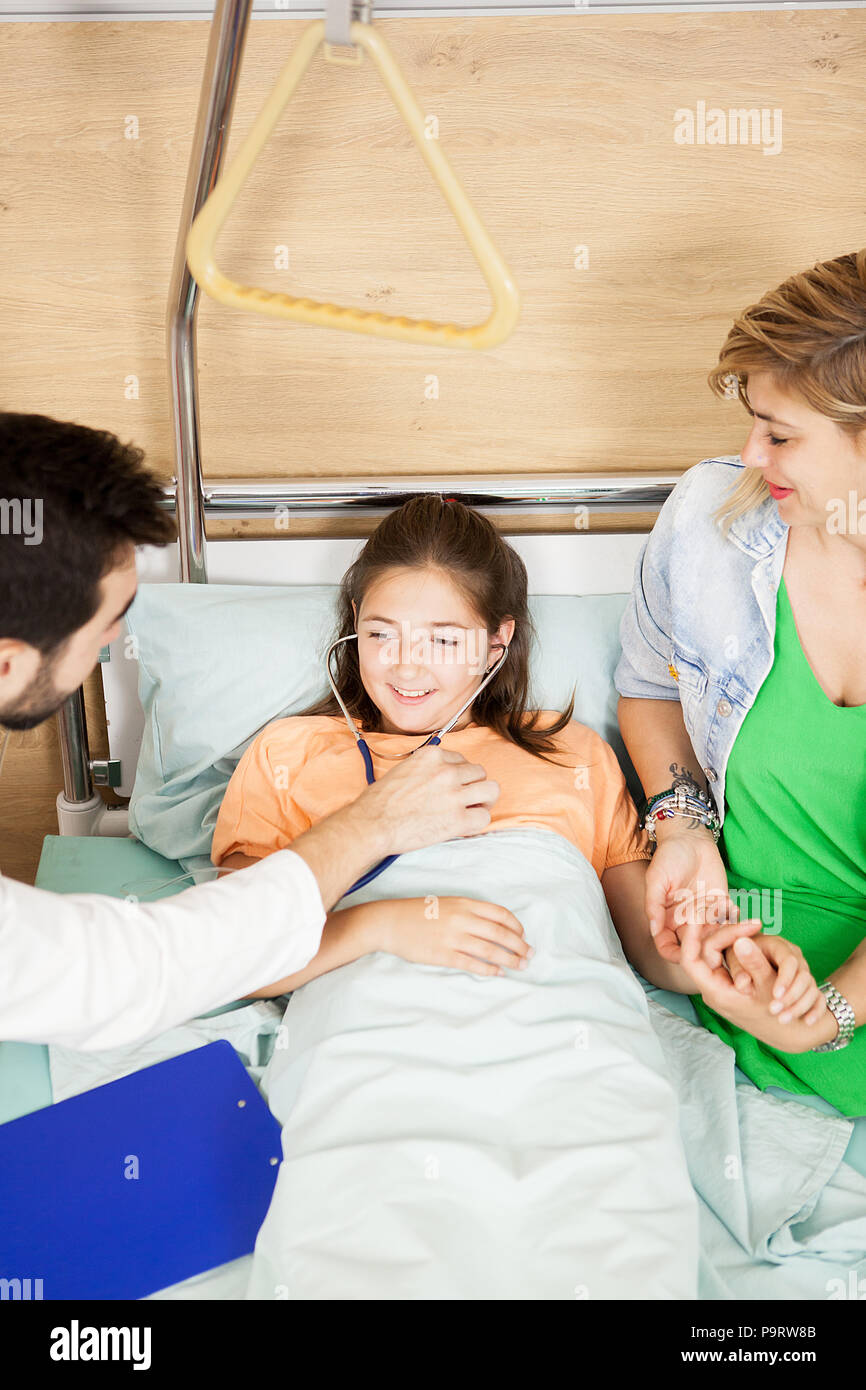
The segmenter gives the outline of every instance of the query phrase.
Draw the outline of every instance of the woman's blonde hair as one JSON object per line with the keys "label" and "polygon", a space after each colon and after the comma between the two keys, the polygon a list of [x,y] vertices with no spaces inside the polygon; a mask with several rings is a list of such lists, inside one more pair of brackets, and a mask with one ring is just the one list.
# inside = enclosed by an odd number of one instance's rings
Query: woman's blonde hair
{"label": "woman's blonde hair", "polygon": [[[751,415],[747,391],[749,372],[770,372],[779,390],[798,397],[853,437],[866,427],[866,248],[816,265],[792,276],[749,308],[735,321],[720,352],[718,365],[707,375],[712,391],[724,398],[739,397]],[[726,533],[734,519],[765,501],[770,495],[762,474],[749,468],[714,517]]]}

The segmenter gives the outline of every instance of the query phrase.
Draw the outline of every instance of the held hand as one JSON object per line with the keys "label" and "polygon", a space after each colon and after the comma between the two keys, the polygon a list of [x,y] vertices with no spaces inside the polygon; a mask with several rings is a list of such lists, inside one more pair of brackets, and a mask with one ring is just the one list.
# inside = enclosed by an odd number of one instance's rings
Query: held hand
{"label": "held hand", "polygon": [[524,937],[522,924],[503,906],[461,897],[443,897],[430,899],[381,901],[374,905],[380,915],[380,948],[411,962],[447,967],[482,975],[503,975],[506,969],[524,969],[533,952]]}
{"label": "held hand", "polygon": [[[761,934],[754,938],[754,944],[775,967],[777,975],[769,1008],[782,1024],[800,1018],[811,1023],[817,1022],[824,1012],[823,997],[800,948],[783,938],[775,935]],[[747,997],[753,994],[754,988],[751,975],[741,964],[733,949],[729,948],[725,953],[725,961],[734,984]]]}
{"label": "held hand", "polygon": [[[738,909],[729,897],[725,867],[711,833],[707,830],[679,827],[669,821],[668,828],[657,827],[658,844],[647,871],[645,909],[657,950],[665,960],[682,964],[681,947],[687,928],[700,941],[707,925],[738,923]],[[759,929],[743,922],[741,931],[728,935],[727,945],[739,934]],[[721,964],[721,954],[709,962],[714,969]]]}
{"label": "held hand", "polygon": [[[796,1053],[809,1051],[818,1044],[832,1040],[837,1034],[838,1026],[822,995],[807,1014],[814,1022],[798,1016],[783,1024],[771,1011],[772,1005],[778,1002],[775,992],[779,979],[779,972],[763,947],[775,938],[762,938],[761,946],[755,941],[740,939],[734,942],[732,949],[737,971],[747,974],[749,992],[737,987],[726,971],[711,969],[703,958],[695,937],[687,937],[683,944],[683,965],[699,982],[703,1001],[718,1014],[763,1042],[783,1052]],[[797,968],[795,979],[801,974]]]}
{"label": "held hand", "polygon": [[399,854],[451,839],[475,835],[484,831],[491,822],[490,807],[496,802],[500,790],[497,783],[487,779],[483,767],[468,762],[458,753],[433,745],[418,750],[362,793],[355,805],[380,833],[382,855]]}

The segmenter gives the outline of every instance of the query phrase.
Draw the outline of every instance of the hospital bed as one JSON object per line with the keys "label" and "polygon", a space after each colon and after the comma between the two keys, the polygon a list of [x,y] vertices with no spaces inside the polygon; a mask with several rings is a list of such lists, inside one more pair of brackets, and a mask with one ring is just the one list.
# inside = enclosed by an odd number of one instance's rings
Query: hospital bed
{"label": "hospital bed", "polygon": [[[360,543],[293,539],[205,543],[205,518],[275,516],[277,509],[358,520],[359,531],[407,492],[434,491],[463,497],[495,516],[572,516],[571,535],[517,534],[512,541],[526,560],[540,640],[533,677],[539,705],[560,708],[576,686],[575,716],[612,742],[636,793],[638,789],[617,730],[612,676],[618,653],[618,625],[642,538],[675,480],[669,477],[496,478],[390,478],[385,482],[304,480],[204,482],[199,445],[195,321],[199,285],[236,307],[357,332],[472,351],[502,340],[514,325],[519,302],[511,277],[438,149],[428,164],[451,204],[492,289],[494,313],[474,330],[359,313],[232,284],[214,266],[211,245],[232,201],[321,38],[342,46],[352,37],[372,55],[415,137],[418,111],[389,56],[357,20],[349,32],[349,6],[330,5],[327,26],[313,26],[226,176],[216,184],[239,71],[250,0],[221,0],[214,17],[171,289],[167,337],[178,479],[164,493],[179,522],[178,585],[173,556],[146,552],[140,556],[141,592],[125,632],[103,656],[110,751],[107,761],[90,760],[81,691],[69,699],[60,717],[65,786],[58,798],[59,836],[47,837],[36,883],[58,892],[94,891],[153,900],[209,875],[207,849],[219,798],[243,749],[265,722],[306,706],[324,690],[320,663],[336,584]],[[738,1073],[722,1045],[699,1028],[685,1035],[693,1016],[688,1000],[645,987],[681,1089],[690,1170],[702,1200],[703,1297],[818,1296],[815,1275],[866,1263],[866,1239],[856,1225],[866,1191],[866,1121],[844,1122],[819,1100],[762,1096]],[[258,1080],[272,1057],[277,1002],[239,1003],[142,1047],[100,1060],[20,1044],[0,1044],[1,1119],[13,1118],[215,1035],[231,1038]],[[710,1171],[700,1105],[722,1129],[727,1124],[751,1181],[739,1212],[731,1212]],[[247,1290],[245,1268],[212,1271],[163,1295],[170,1297],[240,1297]],[[789,1172],[791,1187],[808,1184],[808,1199],[783,1215],[769,1195],[800,1143],[800,1167]],[[102,781],[131,798],[129,809],[106,809],[95,787]],[[846,1236],[828,1210],[846,1211]],[[612,532],[598,535],[588,524],[600,519]],[[230,650],[230,670],[213,656]]]}
{"label": "hospital bed", "polygon": [[[166,574],[169,556],[148,555],[142,567],[149,575],[129,616],[129,631],[115,643],[105,673],[116,665],[138,685],[138,708],[134,712],[106,680],[111,728],[125,716],[127,739],[139,745],[129,818],[136,836],[47,836],[37,881],[40,886],[63,892],[96,891],[153,901],[210,875],[208,849],[214,818],[232,766],[255,731],[272,718],[302,707],[323,690],[321,658],[330,628],[335,584],[238,583],[176,584]],[[731,1051],[691,1020],[691,1001],[644,985],[683,1108],[690,1171],[702,1200],[703,1297],[814,1297],[856,1263],[836,1242],[851,1239],[852,1213],[866,1210],[866,1121],[844,1121],[816,1098],[764,1096],[734,1069]],[[580,574],[579,545],[592,551],[595,576],[620,573],[620,592],[593,594],[592,575],[571,584],[584,593],[533,593],[530,604],[540,639],[532,675],[540,704],[560,707],[576,686],[576,715],[611,741],[632,776],[616,727],[612,675],[618,653],[618,628],[632,552],[642,537],[562,538],[561,575]],[[280,1078],[271,1076],[284,1009],[290,1035],[305,988],[290,1000],[240,1001],[138,1046],[92,1055],[11,1043],[0,1045],[0,1087],[7,1119],[220,1037],[230,1041],[256,1081],[280,1090]],[[821,1229],[820,1254],[795,1247],[767,1256],[766,1248],[791,1228],[770,1202],[770,1194],[786,1190],[786,1173],[799,1211],[813,1201],[834,1214]],[[251,1256],[161,1292],[163,1298],[241,1298],[249,1295]],[[737,1236],[736,1214],[725,1206],[738,1184],[711,1184],[721,1154],[736,1154],[749,1176],[749,1207]],[[532,574],[550,572],[554,538],[517,538]],[[213,573],[229,573],[257,543],[224,543],[207,547]],[[345,976],[344,996],[371,986],[347,967],[327,978]],[[304,567],[309,574],[328,542],[299,542],[305,549]],[[317,1000],[303,999],[309,1029]],[[231,651],[230,667],[213,660],[219,651]],[[139,660],[122,655],[131,635]],[[263,541],[274,564],[282,546]],[[840,1203],[847,1203],[844,1234],[838,1226]],[[602,570],[600,546],[614,549]],[[123,743],[111,746],[127,764]],[[318,999],[325,1016],[335,1009]],[[407,972],[426,970],[399,962]]]}

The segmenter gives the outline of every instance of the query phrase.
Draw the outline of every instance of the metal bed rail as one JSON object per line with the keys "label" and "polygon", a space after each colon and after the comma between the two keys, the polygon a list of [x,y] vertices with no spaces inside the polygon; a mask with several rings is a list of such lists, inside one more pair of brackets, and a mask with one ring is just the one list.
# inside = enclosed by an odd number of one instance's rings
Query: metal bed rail
{"label": "metal bed rail", "polygon": [[[595,515],[642,512],[655,516],[677,481],[677,475],[649,473],[638,474],[556,475],[445,475],[439,476],[393,475],[382,480],[319,478],[257,480],[231,477],[202,483],[201,506],[205,517],[217,520],[272,517],[281,522],[285,511],[307,518],[378,517],[420,492],[456,498],[491,515],[539,513],[545,516],[575,514],[575,529],[583,529],[583,521]],[[173,510],[180,490],[175,482],[164,487],[164,506]]]}

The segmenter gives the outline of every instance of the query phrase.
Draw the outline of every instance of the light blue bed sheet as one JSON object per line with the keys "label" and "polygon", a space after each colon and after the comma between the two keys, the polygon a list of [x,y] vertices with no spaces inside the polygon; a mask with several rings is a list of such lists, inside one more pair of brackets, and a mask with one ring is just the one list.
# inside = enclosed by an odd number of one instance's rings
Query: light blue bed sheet
{"label": "light blue bed sheet", "polygon": [[[698,1015],[689,997],[661,989],[641,979],[642,984],[648,996],[662,1007],[691,1023],[699,1024]],[[861,1175],[866,1177],[866,1115],[854,1119],[851,1136],[843,1160],[850,1165]],[[819,1096],[794,1094],[771,1085],[764,1093],[783,1100],[793,1101],[830,1116],[839,1116],[840,1112]],[[749,1077],[734,1065],[735,1084],[754,1087]]]}

